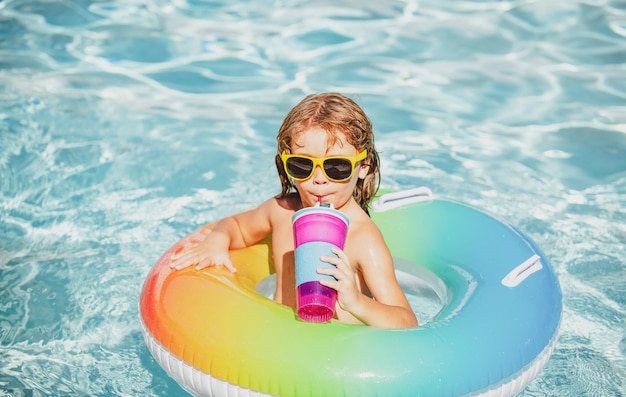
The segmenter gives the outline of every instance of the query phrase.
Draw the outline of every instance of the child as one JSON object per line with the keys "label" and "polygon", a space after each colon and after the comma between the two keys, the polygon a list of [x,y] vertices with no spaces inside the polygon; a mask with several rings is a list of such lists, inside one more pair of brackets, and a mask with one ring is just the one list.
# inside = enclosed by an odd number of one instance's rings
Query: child
{"label": "child", "polygon": [[295,288],[294,245],[292,230],[292,216],[299,209],[313,206],[319,201],[330,203],[350,219],[344,250],[336,249],[334,255],[324,256],[320,259],[337,267],[319,268],[318,273],[333,276],[336,280],[321,282],[338,291],[336,317],[341,321],[388,328],[417,327],[417,319],[396,279],[391,255],[378,228],[368,216],[368,205],[377,190],[380,175],[378,155],[374,147],[372,125],[362,109],[352,100],[340,94],[328,93],[308,96],[292,109],[284,120],[277,137],[278,145],[276,164],[282,185],[282,192],[255,208],[221,219],[203,242],[172,258],[171,268],[179,269],[195,264],[197,269],[222,264],[232,271],[236,271],[229,257],[229,250],[253,245],[271,233],[273,256],[276,273],[275,301],[296,308]]}

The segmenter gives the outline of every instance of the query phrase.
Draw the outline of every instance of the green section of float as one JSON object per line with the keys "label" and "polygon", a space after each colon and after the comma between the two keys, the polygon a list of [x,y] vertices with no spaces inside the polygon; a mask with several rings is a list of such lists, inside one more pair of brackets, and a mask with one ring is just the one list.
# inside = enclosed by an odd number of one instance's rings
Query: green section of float
{"label": "green section of float", "polygon": [[[373,396],[382,395],[405,396],[458,395],[484,389],[515,374],[526,366],[546,348],[556,333],[560,317],[561,299],[557,281],[546,259],[541,271],[536,272],[514,289],[502,286],[502,279],[512,270],[537,253],[536,247],[513,228],[482,212],[457,203],[441,200],[429,200],[381,213],[373,213],[372,217],[382,231],[394,257],[402,260],[404,271],[411,272],[411,264],[421,265],[432,271],[446,286],[448,300],[439,314],[429,323],[416,329],[392,330],[342,324],[335,321],[328,324],[311,324],[300,322],[294,326],[292,317],[267,325],[268,333],[256,339],[265,343],[264,354],[272,354],[272,366],[259,379],[273,379],[272,384],[258,390],[285,396],[300,395],[308,389],[313,396],[333,396],[344,395]],[[283,354],[266,347],[268,339],[273,341]],[[260,316],[251,323],[263,323],[264,316]],[[249,384],[254,390],[260,385]]]}

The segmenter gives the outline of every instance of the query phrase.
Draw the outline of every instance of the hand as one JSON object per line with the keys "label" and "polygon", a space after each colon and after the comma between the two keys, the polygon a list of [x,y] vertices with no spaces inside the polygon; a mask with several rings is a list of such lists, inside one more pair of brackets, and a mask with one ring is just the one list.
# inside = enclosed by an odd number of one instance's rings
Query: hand
{"label": "hand", "polygon": [[349,259],[342,249],[333,247],[332,251],[336,256],[329,255],[319,258],[323,261],[335,265],[335,267],[319,268],[317,273],[333,276],[336,280],[321,280],[320,283],[337,291],[337,301],[340,307],[345,311],[352,312],[351,308],[358,304],[361,293],[358,287],[358,276],[350,264]]}
{"label": "hand", "polygon": [[198,270],[211,266],[218,265],[224,265],[232,272],[237,272],[229,256],[228,249],[221,248],[219,238],[216,233],[210,232],[205,239],[171,256],[170,261],[170,268],[178,270],[191,266],[195,264],[195,269]]}

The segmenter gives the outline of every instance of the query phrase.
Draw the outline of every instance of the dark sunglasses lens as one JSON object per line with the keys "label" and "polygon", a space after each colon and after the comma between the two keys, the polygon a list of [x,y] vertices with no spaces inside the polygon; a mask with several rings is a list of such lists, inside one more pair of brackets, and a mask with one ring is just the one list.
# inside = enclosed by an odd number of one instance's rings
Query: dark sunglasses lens
{"label": "dark sunglasses lens", "polygon": [[313,169],[313,162],[309,159],[297,157],[292,157],[286,160],[287,170],[292,177],[299,179],[307,178],[311,173]]}
{"label": "dark sunglasses lens", "polygon": [[332,179],[341,181],[346,179],[350,177],[353,171],[352,167],[352,163],[346,159],[336,158],[332,158],[324,161],[324,169],[327,176]]}

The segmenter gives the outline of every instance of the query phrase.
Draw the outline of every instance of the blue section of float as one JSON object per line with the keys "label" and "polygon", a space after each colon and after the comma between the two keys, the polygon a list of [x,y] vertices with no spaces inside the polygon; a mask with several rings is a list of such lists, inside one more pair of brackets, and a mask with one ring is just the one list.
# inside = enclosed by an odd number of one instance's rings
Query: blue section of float
{"label": "blue section of float", "polygon": [[[410,383],[419,387],[420,395],[459,395],[488,388],[518,375],[555,342],[562,310],[562,298],[558,281],[548,260],[532,240],[511,226],[479,210],[456,202],[444,200],[428,200],[420,203],[373,215],[383,234],[394,256],[426,267],[438,276],[446,286],[448,299],[440,313],[429,323],[408,333],[402,345],[414,352],[420,370],[412,371]],[[504,279],[529,260],[534,264],[526,275],[523,271],[518,278],[519,284],[511,288],[503,284]],[[407,218],[413,224],[405,228]]]}

